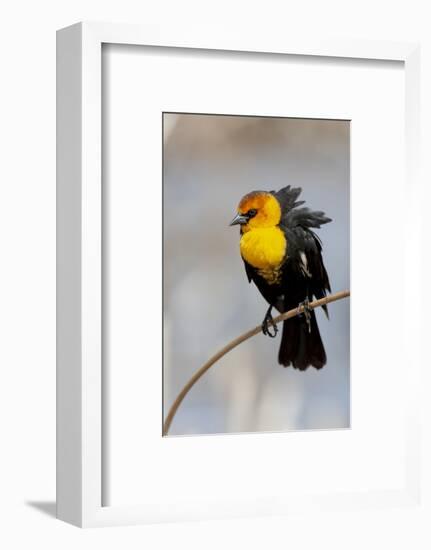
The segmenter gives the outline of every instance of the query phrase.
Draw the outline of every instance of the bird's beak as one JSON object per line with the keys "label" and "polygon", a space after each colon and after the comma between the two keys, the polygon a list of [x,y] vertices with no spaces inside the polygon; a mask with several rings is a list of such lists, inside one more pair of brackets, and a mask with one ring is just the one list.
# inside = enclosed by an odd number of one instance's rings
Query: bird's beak
{"label": "bird's beak", "polygon": [[248,219],[246,216],[239,214],[238,213],[232,221],[231,220],[230,226],[238,225],[243,225],[248,223]]}

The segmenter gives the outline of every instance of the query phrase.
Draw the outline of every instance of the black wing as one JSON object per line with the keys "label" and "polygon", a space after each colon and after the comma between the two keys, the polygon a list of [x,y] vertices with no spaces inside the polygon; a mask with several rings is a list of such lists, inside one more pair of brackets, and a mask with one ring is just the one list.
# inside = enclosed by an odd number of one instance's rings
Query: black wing
{"label": "black wing", "polygon": [[270,193],[276,197],[282,208],[283,216],[292,209],[303,204],[306,201],[296,201],[296,200],[302,191],[302,188],[293,188],[289,185],[277,191],[271,191]]}
{"label": "black wing", "polygon": [[[298,225],[294,227],[283,227],[285,232],[288,244],[288,258],[286,262],[285,269],[287,281],[293,277],[297,282],[302,281],[306,288],[310,299],[314,296],[318,299],[325,297],[327,292],[331,291],[329,279],[322,257],[322,245],[320,240],[316,234],[309,228]],[[322,306],[326,314],[327,314],[327,306]]]}
{"label": "black wing", "polygon": [[[325,297],[327,291],[331,291],[328,275],[323,262],[321,241],[311,228],[318,228],[332,220],[321,211],[313,211],[307,207],[297,208],[299,204],[295,202],[300,192],[300,188],[288,191],[289,198],[285,201],[290,205],[288,209],[283,209],[281,227],[285,232],[288,245],[288,262],[287,271],[293,271],[297,277],[302,277],[306,280],[310,294],[319,299]],[[328,310],[324,305],[325,314]]]}
{"label": "black wing", "polygon": [[286,227],[291,228],[299,227],[306,228],[320,228],[324,224],[331,222],[333,220],[326,216],[324,212],[320,211],[313,211],[306,207],[292,210],[282,214],[282,222]]}
{"label": "black wing", "polygon": [[270,191],[276,197],[282,208],[282,218],[281,222],[284,226],[294,228],[292,227],[300,226],[306,228],[320,228],[320,225],[333,221],[320,211],[313,211],[306,207],[298,208],[306,201],[296,201],[302,191],[301,187],[293,188],[289,185],[277,191]]}

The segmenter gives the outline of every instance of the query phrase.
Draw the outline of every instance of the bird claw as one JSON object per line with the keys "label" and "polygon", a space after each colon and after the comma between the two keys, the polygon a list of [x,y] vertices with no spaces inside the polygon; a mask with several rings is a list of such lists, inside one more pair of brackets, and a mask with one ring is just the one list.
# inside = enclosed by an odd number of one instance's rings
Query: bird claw
{"label": "bird claw", "polygon": [[[271,311],[272,307],[270,307],[267,312],[262,323],[262,330],[263,334],[270,337],[270,338],[274,338],[277,334],[278,332],[278,328],[271,314]],[[270,328],[270,327],[272,327],[272,332]]]}
{"label": "bird claw", "polygon": [[[297,309],[297,315],[299,315],[303,314],[305,318],[307,325],[309,334],[310,332],[311,334],[311,314],[312,308],[310,308],[309,304],[310,302],[308,296],[304,301],[299,303]],[[301,307],[303,308],[303,311],[300,311]]]}

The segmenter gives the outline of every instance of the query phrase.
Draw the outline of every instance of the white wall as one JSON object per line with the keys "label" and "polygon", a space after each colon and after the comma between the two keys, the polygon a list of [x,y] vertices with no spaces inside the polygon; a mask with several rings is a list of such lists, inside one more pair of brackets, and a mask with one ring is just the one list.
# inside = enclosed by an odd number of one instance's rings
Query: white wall
{"label": "white wall", "polygon": [[[424,54],[431,58],[431,40],[426,1],[361,1],[263,2],[220,0],[216,2],[124,0],[117,2],[99,0],[51,1],[8,0],[0,5],[0,137],[1,141],[0,172],[0,246],[2,262],[0,273],[0,409],[2,443],[0,454],[0,516],[3,520],[0,532],[0,545],[4,548],[88,548],[160,548],[174,545],[178,548],[262,547],[323,548],[430,548],[430,535],[424,531],[419,515],[401,511],[368,512],[359,517],[322,514],[322,519],[293,518],[288,521],[273,519],[190,525],[162,526],[81,531],[56,521],[27,502],[43,502],[42,508],[53,510],[55,467],[55,155],[55,30],[82,19],[186,25],[214,24],[240,33],[242,28],[255,26],[255,32],[287,33],[292,29],[328,35],[400,40],[424,39]],[[427,125],[424,150],[430,149],[430,100],[424,106],[423,118]],[[423,97],[431,97],[429,73],[423,84]],[[429,459],[429,442],[426,438],[425,450]]]}

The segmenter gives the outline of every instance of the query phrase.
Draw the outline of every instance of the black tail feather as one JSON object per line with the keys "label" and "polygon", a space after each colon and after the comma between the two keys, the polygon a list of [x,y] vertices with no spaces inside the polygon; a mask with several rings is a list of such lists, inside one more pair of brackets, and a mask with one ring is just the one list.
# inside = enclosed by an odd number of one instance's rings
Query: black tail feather
{"label": "black tail feather", "polygon": [[286,367],[292,365],[295,369],[304,370],[311,366],[320,369],[326,364],[326,354],[320,334],[314,311],[310,310],[310,331],[304,315],[294,317],[283,322],[283,330],[278,359],[279,363]]}

